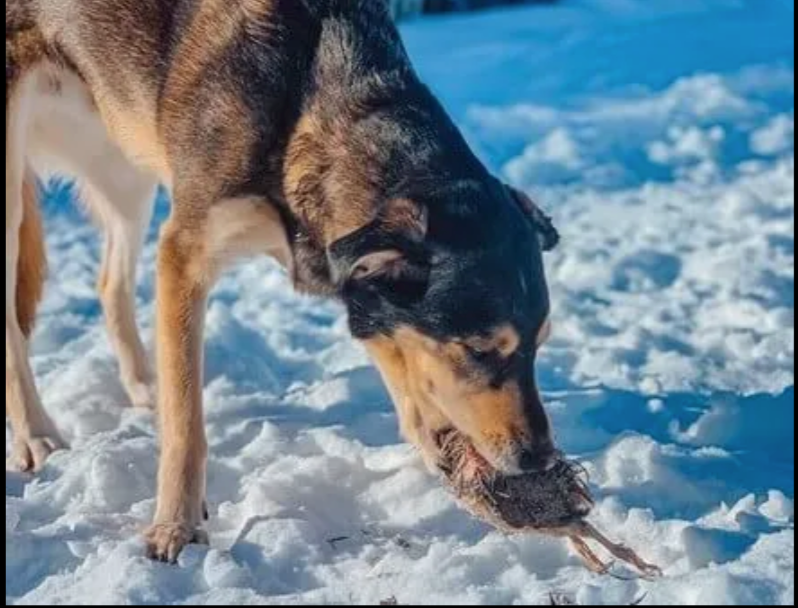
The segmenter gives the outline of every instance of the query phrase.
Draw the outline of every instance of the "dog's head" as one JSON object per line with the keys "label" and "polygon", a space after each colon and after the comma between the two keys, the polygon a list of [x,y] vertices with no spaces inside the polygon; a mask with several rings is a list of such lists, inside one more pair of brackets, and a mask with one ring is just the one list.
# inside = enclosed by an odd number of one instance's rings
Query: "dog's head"
{"label": "dog's head", "polygon": [[477,449],[497,470],[510,474],[549,468],[554,454],[550,425],[537,388],[534,370],[537,351],[548,336],[550,305],[541,252],[555,247],[559,236],[549,219],[524,194],[491,180],[489,184],[467,183],[444,190],[413,193],[386,201],[377,220],[331,245],[328,258],[348,309],[353,336],[363,341],[377,363],[400,412],[406,436],[428,452],[435,449],[439,437],[453,428],[467,435]]}

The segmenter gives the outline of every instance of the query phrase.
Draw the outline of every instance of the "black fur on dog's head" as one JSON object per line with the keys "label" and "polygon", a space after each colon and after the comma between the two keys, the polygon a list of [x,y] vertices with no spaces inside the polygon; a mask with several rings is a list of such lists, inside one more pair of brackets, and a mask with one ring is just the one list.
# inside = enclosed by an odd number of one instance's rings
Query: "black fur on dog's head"
{"label": "black fur on dog's head", "polygon": [[480,334],[487,328],[510,322],[522,334],[531,334],[546,321],[549,304],[541,252],[553,249],[559,241],[558,233],[549,219],[522,193],[495,182],[485,187],[477,183],[462,183],[446,191],[397,198],[388,205],[388,216],[402,215],[405,222],[401,226],[382,217],[333,244],[329,250],[334,275],[342,278],[342,295],[354,314],[349,320],[355,338],[366,339],[376,333],[391,333],[400,325],[410,325],[439,340]]}
{"label": "black fur on dog's head", "polygon": [[537,389],[534,371],[536,353],[547,333],[550,305],[541,252],[554,248],[560,238],[552,223],[529,198],[491,178],[481,181],[460,181],[438,189],[428,186],[400,194],[384,206],[381,217],[335,243],[328,249],[332,269],[348,309],[352,334],[366,344],[379,365],[404,418],[418,416],[423,422],[410,423],[427,427],[420,432],[434,435],[450,425],[469,436],[478,450],[498,469],[510,473],[547,468],[554,450],[550,426]]}

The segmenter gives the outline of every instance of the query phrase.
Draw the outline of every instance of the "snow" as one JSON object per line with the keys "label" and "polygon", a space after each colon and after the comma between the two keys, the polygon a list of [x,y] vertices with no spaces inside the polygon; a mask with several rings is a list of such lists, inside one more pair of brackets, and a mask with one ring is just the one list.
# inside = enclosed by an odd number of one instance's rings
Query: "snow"
{"label": "snow", "polygon": [[[793,604],[794,600],[794,151],[793,2],[750,0],[566,0],[556,5],[414,21],[402,26],[411,53],[482,157],[509,181],[528,190],[553,213],[565,241],[548,259],[556,328],[538,369],[560,444],[587,465],[598,501],[594,522],[665,569],[665,578],[652,582],[597,577],[585,571],[561,541],[537,537],[505,538],[462,513],[409,447],[400,444],[390,401],[361,349],[349,339],[339,306],[293,295],[283,274],[268,260],[244,264],[226,276],[215,293],[208,316],[207,404],[212,547],[188,549],[176,568],[146,561],[138,534],[153,514],[157,447],[153,416],[127,408],[93,290],[98,264],[97,234],[66,202],[68,190],[56,187],[46,204],[52,274],[33,350],[33,364],[45,403],[74,448],[55,456],[37,479],[6,473],[6,599],[13,604],[239,604],[374,603],[394,597],[402,604],[550,604],[550,596],[582,604]],[[154,230],[142,263],[139,318],[152,345]]]}
{"label": "snow", "polygon": [[793,145],[795,130],[793,116],[784,114],[774,117],[767,125],[751,134],[751,149],[756,153],[763,156],[772,155],[777,155],[786,151]]}

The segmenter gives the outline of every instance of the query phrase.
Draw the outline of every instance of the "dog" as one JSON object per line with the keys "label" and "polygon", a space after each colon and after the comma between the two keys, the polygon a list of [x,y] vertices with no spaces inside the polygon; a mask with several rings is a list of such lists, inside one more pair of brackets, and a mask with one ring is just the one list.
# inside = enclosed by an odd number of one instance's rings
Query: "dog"
{"label": "dog", "polygon": [[555,452],[550,425],[533,374],[536,354],[550,331],[550,304],[542,257],[559,239],[551,220],[526,196],[495,179],[475,156],[436,98],[416,74],[383,0],[6,0],[6,408],[14,435],[12,461],[22,470],[39,470],[51,452],[66,446],[41,404],[26,352],[46,267],[36,191],[37,180],[56,172],[72,176],[106,240],[99,290],[112,343],[119,357],[121,379],[135,406],[153,405],[153,379],[135,322],[135,271],[159,183],[171,194],[171,213],[160,234],[157,268],[157,405],[161,446],[156,515],[145,537],[150,557],[173,562],[186,544],[204,541],[207,442],[203,426],[203,324],[207,297],[219,275],[236,259],[270,254],[285,267],[298,291],[339,299],[346,307],[353,337],[363,343],[379,369],[396,406],[402,434],[434,469],[440,452],[440,438],[453,428],[463,433],[490,464],[507,475],[549,468]]}

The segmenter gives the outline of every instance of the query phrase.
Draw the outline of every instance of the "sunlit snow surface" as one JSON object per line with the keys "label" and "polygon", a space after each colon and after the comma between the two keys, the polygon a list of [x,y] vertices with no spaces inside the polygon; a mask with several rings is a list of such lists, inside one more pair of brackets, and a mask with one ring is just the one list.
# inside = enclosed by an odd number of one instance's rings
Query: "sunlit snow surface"
{"label": "sunlit snow surface", "polygon": [[[562,447],[587,464],[598,500],[594,521],[666,571],[657,582],[600,578],[585,571],[563,542],[535,537],[505,538],[462,513],[409,447],[400,443],[392,407],[365,355],[349,338],[338,306],[293,295],[284,274],[267,260],[245,264],[226,276],[213,296],[208,319],[207,403],[212,548],[189,548],[176,568],[147,562],[138,535],[153,513],[157,447],[153,417],[127,408],[94,293],[99,251],[97,236],[57,189],[46,203],[52,277],[34,346],[34,366],[45,404],[72,443],[36,480],[6,473],[6,595],[8,603],[372,603],[395,597],[401,604],[462,603],[551,603],[550,596],[583,604],[763,604],[794,603],[794,142],[793,1],[775,0],[563,0],[559,5],[414,21],[402,29],[419,70],[443,99],[481,157],[507,180],[525,189],[554,214],[564,242],[548,259],[556,329],[537,370]],[[154,237],[143,258],[138,316],[152,345]]]}

